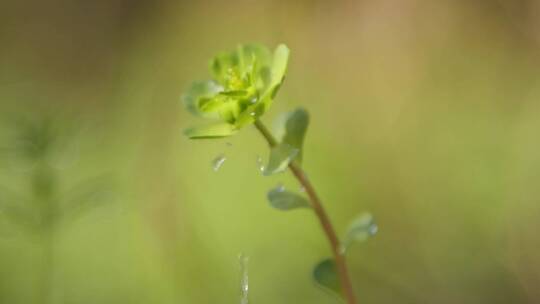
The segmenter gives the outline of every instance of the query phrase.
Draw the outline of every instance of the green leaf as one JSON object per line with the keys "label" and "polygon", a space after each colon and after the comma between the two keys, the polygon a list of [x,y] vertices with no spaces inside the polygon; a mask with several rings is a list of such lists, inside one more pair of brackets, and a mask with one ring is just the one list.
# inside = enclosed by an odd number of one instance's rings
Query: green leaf
{"label": "green leaf", "polygon": [[354,219],[349,226],[343,241],[342,247],[342,251],[345,252],[350,246],[354,242],[363,242],[377,233],[378,227],[371,213],[363,213]]}
{"label": "green leaf", "polygon": [[270,50],[266,47],[261,45],[253,44],[248,44],[244,45],[240,45],[238,49],[240,65],[240,70],[249,77],[253,84],[256,80],[256,77],[260,76],[261,72],[261,69],[265,69],[271,65],[272,57]]}
{"label": "green leaf", "polygon": [[337,267],[334,259],[329,258],[322,261],[316,265],[313,272],[313,276],[316,283],[325,289],[332,292],[338,294],[336,295],[341,296],[341,287],[337,271]]}
{"label": "green leaf", "polygon": [[240,60],[236,51],[233,52],[221,53],[217,55],[211,60],[210,65],[210,70],[213,78],[221,84],[226,84],[231,80],[230,77],[234,74],[239,75],[239,70],[238,72]]}
{"label": "green leaf", "polygon": [[262,107],[263,107],[262,112],[264,113],[270,106],[282,83],[284,79],[288,63],[288,59],[290,51],[286,45],[280,44],[274,52],[270,78],[270,84],[261,99]]}
{"label": "green leaf", "polygon": [[184,134],[191,139],[203,139],[218,138],[230,136],[234,134],[237,130],[231,125],[227,123],[218,123],[215,124],[197,127],[192,128],[184,130]]}
{"label": "green leaf", "polygon": [[302,159],[302,152],[303,144],[305,136],[309,122],[309,115],[307,111],[303,108],[299,108],[289,114],[286,121],[285,126],[285,133],[282,142],[287,144],[293,147],[299,151],[297,159],[300,163]]}
{"label": "green leaf", "polygon": [[277,86],[281,84],[285,76],[286,71],[288,63],[288,59],[290,51],[286,45],[280,43],[274,52],[272,65],[271,72],[271,86]]}
{"label": "green leaf", "polygon": [[221,95],[224,93],[218,93],[220,94],[215,96],[209,97],[200,97],[197,102],[196,107],[198,112],[202,114],[207,114],[213,112],[217,112],[227,101],[228,97],[224,95]]}
{"label": "green leaf", "polygon": [[270,52],[265,46],[251,44],[240,45],[233,51],[215,56],[211,62],[210,67],[213,77],[220,83],[225,86],[225,90],[232,90],[245,89],[251,86],[261,89],[264,84],[264,78],[259,77],[262,69],[265,69],[270,66],[272,57]]}
{"label": "green leaf", "polygon": [[299,150],[286,143],[283,143],[276,146],[271,149],[270,154],[268,165],[263,169],[263,175],[267,176],[282,172],[286,169],[290,162],[292,162],[298,154]]}
{"label": "green leaf", "polygon": [[300,208],[310,208],[311,206],[307,199],[297,194],[287,191],[285,191],[283,187],[279,185],[279,187],[273,189],[268,192],[267,197],[271,206],[277,209],[282,210],[290,210]]}
{"label": "green leaf", "polygon": [[264,114],[264,109],[263,105],[259,103],[256,103],[249,106],[243,111],[241,112],[236,120],[235,125],[235,127],[239,129],[247,125],[252,123],[259,117],[263,114]]}
{"label": "green leaf", "polygon": [[198,82],[194,83],[182,97],[182,100],[189,111],[197,115],[201,115],[208,114],[209,110],[202,111],[201,106],[213,101],[214,97],[224,89],[217,83],[213,81],[205,81],[203,82]]}
{"label": "green leaf", "polygon": [[223,120],[229,124],[234,124],[241,110],[240,107],[239,103],[232,101],[228,101],[224,103],[218,108],[218,112],[220,116]]}

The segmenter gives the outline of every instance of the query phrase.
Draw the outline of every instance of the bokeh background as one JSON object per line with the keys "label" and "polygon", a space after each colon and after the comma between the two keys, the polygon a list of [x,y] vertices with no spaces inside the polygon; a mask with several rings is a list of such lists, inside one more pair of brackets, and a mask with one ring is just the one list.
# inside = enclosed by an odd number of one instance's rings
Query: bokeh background
{"label": "bokeh background", "polygon": [[[214,141],[188,141],[180,132],[198,121],[184,110],[179,97],[192,81],[208,77],[207,64],[212,55],[242,43],[287,44],[292,50],[288,75],[275,103],[263,120],[269,124],[282,113],[301,105],[310,111],[312,120],[307,137],[304,164],[340,233],[357,213],[369,211],[378,219],[379,235],[350,249],[349,262],[360,303],[540,303],[540,185],[540,2],[534,0],[468,1],[464,0],[292,1],[137,1],[115,0],[81,1],[1,1],[0,8],[0,303],[239,303],[239,254],[249,255],[250,303],[336,303],[336,299],[315,287],[310,275],[313,264],[331,254],[316,220],[309,211],[281,212],[269,208],[264,193],[279,182],[295,191],[298,187],[288,174],[262,178],[257,168],[256,157],[268,155],[265,143],[251,127],[230,139]],[[210,162],[222,152],[228,158],[219,171],[213,172]]]}

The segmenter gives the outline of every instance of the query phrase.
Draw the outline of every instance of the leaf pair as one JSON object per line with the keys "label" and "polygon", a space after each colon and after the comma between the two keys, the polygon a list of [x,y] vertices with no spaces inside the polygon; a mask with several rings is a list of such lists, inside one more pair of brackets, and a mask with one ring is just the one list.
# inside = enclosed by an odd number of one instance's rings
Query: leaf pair
{"label": "leaf pair", "polygon": [[[343,240],[342,247],[342,254],[346,254],[347,249],[351,246],[353,242],[363,242],[377,233],[378,229],[373,217],[370,213],[363,213],[351,222]],[[322,287],[341,296],[341,288],[336,265],[335,260],[331,258],[327,258],[316,265],[313,272],[313,277],[316,283]]]}
{"label": "leaf pair", "polygon": [[[306,110],[299,108],[287,114],[284,120],[282,121],[284,132],[280,142],[271,149],[268,164],[262,170],[263,174],[267,176],[282,172],[287,169],[290,163],[294,161],[301,163],[302,156],[303,144],[309,121],[309,116]],[[269,191],[267,197],[272,207],[281,210],[288,210],[300,208],[308,208],[311,206],[307,199],[302,196],[286,190],[281,186]]]}

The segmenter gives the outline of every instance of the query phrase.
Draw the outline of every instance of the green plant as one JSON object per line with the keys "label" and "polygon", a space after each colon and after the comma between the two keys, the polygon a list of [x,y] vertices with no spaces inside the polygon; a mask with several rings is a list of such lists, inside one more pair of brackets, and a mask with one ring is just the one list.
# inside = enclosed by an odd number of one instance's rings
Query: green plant
{"label": "green plant", "polygon": [[58,237],[62,229],[89,210],[96,207],[108,197],[111,193],[109,185],[101,178],[92,178],[84,181],[66,191],[62,191],[62,178],[60,162],[62,152],[73,138],[61,132],[59,126],[49,119],[22,119],[15,119],[9,127],[11,135],[3,141],[0,157],[11,163],[11,169],[20,173],[25,179],[23,191],[12,190],[9,186],[0,185],[0,223],[5,224],[7,228],[26,237],[39,244],[42,261],[39,271],[38,290],[39,303],[55,303],[54,294],[56,279]]}
{"label": "green plant", "polygon": [[[315,266],[313,273],[315,280],[321,285],[342,295],[349,304],[357,303],[344,255],[353,240],[362,241],[376,232],[377,228],[370,214],[364,214],[352,223],[342,243],[338,237],[320,199],[302,167],[303,144],[309,121],[309,116],[306,110],[301,108],[289,113],[283,121],[284,133],[280,140],[276,139],[263,123],[260,118],[270,107],[284,79],[290,50],[283,44],[277,47],[273,53],[264,46],[254,45],[239,45],[236,50],[218,55],[211,60],[210,70],[214,79],[193,84],[183,97],[186,107],[196,115],[218,121],[211,124],[189,129],[185,133],[190,139],[219,138],[231,136],[247,125],[253,124],[270,146],[270,155],[267,165],[262,169],[263,175],[272,175],[289,169],[304,189],[307,199],[302,195],[287,191],[282,187],[270,190],[267,197],[273,207],[280,210],[290,210],[300,208],[309,208],[314,211],[330,244],[333,257],[324,260]],[[217,168],[223,162],[221,157],[216,162]]]}

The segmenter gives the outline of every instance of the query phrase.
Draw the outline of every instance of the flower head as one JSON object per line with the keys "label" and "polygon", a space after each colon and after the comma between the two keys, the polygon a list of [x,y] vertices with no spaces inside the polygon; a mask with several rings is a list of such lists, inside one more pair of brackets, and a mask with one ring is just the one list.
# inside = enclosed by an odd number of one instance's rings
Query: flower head
{"label": "flower head", "polygon": [[190,111],[202,117],[213,118],[222,121],[214,124],[189,129],[184,133],[191,138],[212,138],[232,135],[242,127],[252,123],[267,111],[283,81],[287,66],[289,49],[282,44],[277,47],[273,53],[266,47],[259,45],[241,45],[231,52],[219,54],[213,58],[210,64],[210,69],[212,76],[211,80],[194,83],[182,98]]}

